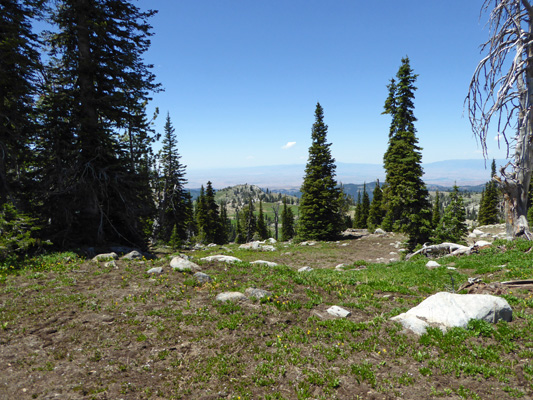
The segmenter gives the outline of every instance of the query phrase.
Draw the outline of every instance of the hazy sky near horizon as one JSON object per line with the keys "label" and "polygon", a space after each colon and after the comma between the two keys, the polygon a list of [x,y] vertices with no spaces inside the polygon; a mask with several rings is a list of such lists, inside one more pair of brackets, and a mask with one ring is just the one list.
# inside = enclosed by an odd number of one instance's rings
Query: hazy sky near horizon
{"label": "hazy sky near horizon", "polygon": [[[167,111],[176,130],[182,162],[190,168],[199,169],[287,164],[306,164],[316,103],[321,102],[333,157],[339,162],[380,164],[387,145],[390,116],[381,114],[387,94],[387,85],[397,72],[403,57],[408,56],[418,77],[415,105],[416,126],[424,163],[450,159],[482,159],[481,148],[473,136],[464,103],[471,77],[481,57],[480,45],[488,39],[487,14],[480,14],[483,0],[449,0],[445,2],[422,0],[389,0],[375,1],[341,0],[224,0],[141,0],[136,3],[141,9],[155,9],[160,11],[151,21],[153,28],[152,46],[145,56],[145,62],[154,64],[154,72],[166,91],[155,95],[149,110],[159,107],[160,112],[155,129],[162,134]],[[505,158],[505,152],[498,149],[497,140],[488,142],[490,158]]]}

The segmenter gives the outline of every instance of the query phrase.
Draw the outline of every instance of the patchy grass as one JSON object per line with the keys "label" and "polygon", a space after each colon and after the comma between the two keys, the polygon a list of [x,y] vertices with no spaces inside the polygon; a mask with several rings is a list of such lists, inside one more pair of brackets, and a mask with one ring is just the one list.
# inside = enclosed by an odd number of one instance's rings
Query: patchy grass
{"label": "patchy grass", "polygon": [[[474,275],[486,282],[533,277],[533,267],[527,242],[503,242],[469,257],[440,259],[442,267],[428,271],[423,258],[408,262],[376,263],[374,250],[381,248],[381,257],[388,259],[397,238],[372,238],[304,246],[278,243],[276,252],[241,250],[235,245],[188,253],[214,281],[200,286],[190,274],[174,272],[168,266],[170,255],[155,260],[117,261],[117,268],[81,259],[72,253],[53,254],[0,267],[0,398],[139,399],[413,399],[442,398],[473,399],[533,397],[533,294],[527,289],[509,290],[503,294],[514,309],[514,321],[494,325],[474,320],[465,328],[454,328],[445,333],[433,328],[420,337],[401,332],[401,327],[388,319],[409,309],[433,293],[450,289],[452,276],[456,287]],[[251,286],[268,290],[272,296],[235,303],[217,303],[214,296],[224,291],[243,291]],[[232,254],[244,261],[236,264],[204,263],[199,258],[216,253]],[[338,305],[353,312],[347,319],[335,319],[325,312],[332,305]],[[275,261],[281,265],[271,268],[249,264],[256,259]],[[163,266],[163,274],[151,277],[144,272],[155,266]],[[303,264],[315,268],[310,272],[296,272]],[[334,270],[334,266],[344,262],[344,270]],[[453,264],[455,271],[446,269]]]}

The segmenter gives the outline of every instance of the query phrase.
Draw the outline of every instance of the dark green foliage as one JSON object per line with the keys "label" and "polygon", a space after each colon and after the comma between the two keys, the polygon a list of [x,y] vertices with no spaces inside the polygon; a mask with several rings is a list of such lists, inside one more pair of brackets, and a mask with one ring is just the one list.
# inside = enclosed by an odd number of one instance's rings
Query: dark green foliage
{"label": "dark green foliage", "polygon": [[8,201],[20,203],[23,186],[27,178],[24,164],[28,162],[30,141],[35,128],[33,122],[33,96],[36,90],[35,85],[35,76],[40,64],[37,48],[36,37],[32,32],[31,21],[33,10],[24,1],[16,0],[3,0],[0,4],[0,205]]}
{"label": "dark green foliage", "polygon": [[181,164],[177,148],[177,141],[174,128],[169,115],[167,114],[163,137],[162,146],[159,156],[161,167],[161,174],[156,178],[155,189],[155,194],[157,206],[157,216],[154,224],[153,235],[156,240],[167,242],[174,233],[179,237],[180,241],[185,241],[189,239],[190,232],[191,206],[190,196],[183,186],[188,182],[185,178],[185,166]]}
{"label": "dark green foliage", "polygon": [[340,233],[342,226],[342,220],[339,210],[339,189],[334,178],[336,166],[331,155],[330,146],[326,141],[327,127],[323,120],[323,108],[317,103],[315,114],[315,122],[312,129],[312,144],[309,150],[309,156],[301,189],[302,195],[300,202],[299,236],[303,239],[328,240],[335,239]]}
{"label": "dark green foliage", "polygon": [[354,203],[353,196],[349,195],[345,190],[344,185],[341,183],[339,186],[339,212],[341,216],[342,224],[341,230],[353,227],[354,222],[349,214],[350,208]]}
{"label": "dark green foliage", "polygon": [[176,225],[175,225],[172,230],[170,238],[168,242],[169,246],[174,250],[175,250],[181,247],[182,243],[182,241],[178,233],[178,230]]}
{"label": "dark green foliage", "polygon": [[432,217],[431,225],[432,229],[436,229],[437,228],[439,224],[441,219],[440,208],[440,195],[437,189],[435,196],[435,201],[433,206]]}
{"label": "dark green foliage", "polygon": [[149,46],[150,26],[146,21],[154,12],[143,13],[127,0],[80,0],[76,1],[58,1],[50,19],[57,30],[48,37],[50,62],[47,68],[46,84],[39,105],[41,130],[36,143],[36,165],[34,178],[38,183],[37,208],[46,224],[42,229],[58,245],[104,243],[109,241],[145,246],[143,233],[146,222],[153,217],[155,210],[150,182],[153,159],[151,144],[154,139],[145,110],[150,92],[159,90],[149,66],[143,62],[142,56]]}
{"label": "dark green foliage", "polygon": [[22,254],[30,248],[36,242],[32,236],[32,232],[38,229],[35,225],[35,220],[18,211],[12,203],[4,203],[0,208],[0,261],[9,257],[18,256]]}
{"label": "dark green foliage", "polygon": [[383,206],[382,201],[383,203],[383,193],[378,180],[377,179],[376,185],[373,192],[373,198],[370,206],[368,218],[367,225],[369,229],[373,229],[381,225],[384,217]]}
{"label": "dark green foliage", "polygon": [[283,207],[281,217],[281,222],[282,226],[281,233],[281,241],[287,241],[291,239],[295,236],[294,215],[291,208],[288,206],[286,197],[284,197],[283,202]]}
{"label": "dark green foliage", "polygon": [[384,156],[384,168],[386,172],[386,185],[383,195],[384,206],[386,210],[386,214],[383,225],[387,231],[391,227],[394,231],[405,232],[409,237],[408,244],[411,249],[418,244],[428,241],[430,233],[431,211],[427,189],[422,179],[423,175],[421,149],[418,145],[414,123],[416,119],[413,112],[414,108],[414,92],[416,88],[414,84],[417,78],[410,66],[409,59],[405,57],[396,76],[398,81],[392,79],[389,85],[389,95],[385,102],[384,113],[391,116],[388,148]]}
{"label": "dark green foliage", "polygon": [[465,243],[464,239],[468,232],[468,228],[465,222],[466,220],[466,214],[462,197],[459,193],[459,189],[456,184],[453,191],[450,195],[450,203],[446,208],[442,217],[435,231],[433,242],[438,243],[448,242],[457,243]]}
{"label": "dark green foliage", "polygon": [[223,229],[219,212],[219,207],[215,201],[214,189],[212,187],[212,183],[209,181],[204,192],[203,185],[201,189],[201,193],[196,202],[196,221],[198,229],[198,239],[204,243],[210,243],[223,244],[225,239],[223,236]]}
{"label": "dark green foliage", "polygon": [[358,192],[358,202],[356,205],[356,210],[354,218],[354,227],[360,229],[366,229],[367,227],[370,209],[370,203],[369,196],[366,190],[366,182],[363,187],[363,191],[362,195]]}
{"label": "dark green foliage", "polygon": [[493,179],[496,174],[496,166],[494,158],[491,167],[491,178],[489,182],[487,182],[483,191],[478,215],[478,221],[479,225],[486,225],[498,223],[500,219],[499,210],[500,196],[497,184]]}
{"label": "dark green foliage", "polygon": [[260,239],[263,240],[267,239],[269,237],[268,232],[267,226],[266,225],[262,207],[262,202],[260,199],[259,206],[259,213],[257,217],[257,233]]}

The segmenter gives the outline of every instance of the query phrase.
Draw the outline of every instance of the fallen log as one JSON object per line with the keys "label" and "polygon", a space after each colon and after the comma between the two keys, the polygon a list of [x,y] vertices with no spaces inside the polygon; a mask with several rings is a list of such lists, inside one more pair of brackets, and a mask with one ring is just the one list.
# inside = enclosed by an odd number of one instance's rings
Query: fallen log
{"label": "fallen log", "polygon": [[446,242],[436,245],[432,245],[428,246],[424,245],[423,248],[417,251],[406,256],[406,260],[408,260],[412,257],[418,254],[422,254],[426,256],[458,255],[461,254],[469,254],[472,248],[467,246],[451,243]]}

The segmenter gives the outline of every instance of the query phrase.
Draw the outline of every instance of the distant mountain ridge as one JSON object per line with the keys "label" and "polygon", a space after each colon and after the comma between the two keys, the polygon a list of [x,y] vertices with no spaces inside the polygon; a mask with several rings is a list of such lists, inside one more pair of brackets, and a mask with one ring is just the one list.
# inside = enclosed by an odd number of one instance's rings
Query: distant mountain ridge
{"label": "distant mountain ridge", "polygon": [[[214,187],[218,189],[243,184],[256,185],[263,188],[276,189],[296,189],[300,187],[304,176],[305,164],[293,164],[291,165],[280,165],[242,168],[191,169],[187,170],[188,188],[198,188],[202,185],[206,185],[207,181],[211,181]],[[475,159],[467,159],[463,160],[448,160],[423,164],[424,174],[423,178],[427,185],[436,185],[444,187],[450,187],[456,183],[460,186],[474,186],[481,185],[489,180],[491,160]],[[360,184],[373,182],[378,178],[382,183],[386,175],[381,164],[337,163],[336,177],[338,182],[345,184]],[[496,160],[497,167],[505,164],[507,160]]]}

